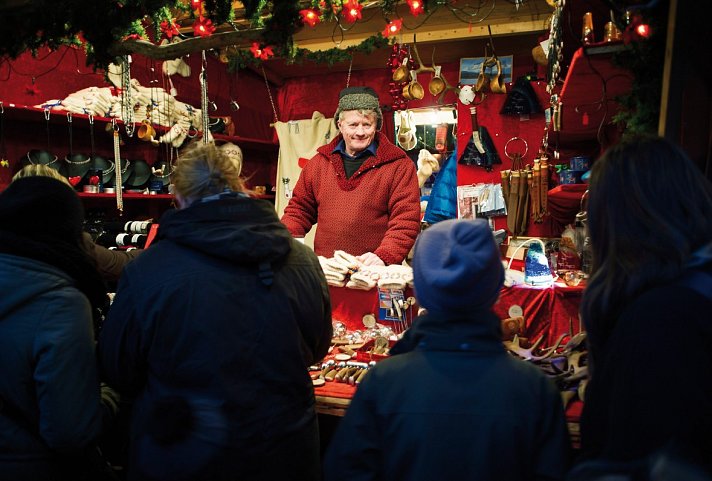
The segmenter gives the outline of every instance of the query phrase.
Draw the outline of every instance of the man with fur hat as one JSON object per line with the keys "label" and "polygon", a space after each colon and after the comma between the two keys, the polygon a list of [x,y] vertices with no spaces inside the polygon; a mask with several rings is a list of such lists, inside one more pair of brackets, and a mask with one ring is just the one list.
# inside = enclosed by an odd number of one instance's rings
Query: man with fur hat
{"label": "man with fur hat", "polygon": [[380,362],[369,372],[359,387],[331,442],[324,464],[325,481],[378,479],[415,481],[446,480],[532,481],[565,479],[569,443],[561,399],[554,384],[536,367],[509,355],[502,345],[500,321],[491,309],[499,294],[505,276],[498,251],[487,221],[479,220],[443,220],[422,233],[416,243],[413,264],[415,293],[420,305],[427,309],[391,350],[391,357]]}
{"label": "man with fur hat", "polygon": [[319,148],[303,169],[281,220],[295,237],[302,237],[318,222],[313,248],[318,255],[332,257],[335,250],[343,250],[358,257],[366,265],[400,264],[413,246],[419,230],[420,218],[420,195],[415,165],[402,150],[391,143],[380,131],[383,121],[377,93],[369,87],[348,87],[341,91],[334,119],[340,134],[329,143]]}

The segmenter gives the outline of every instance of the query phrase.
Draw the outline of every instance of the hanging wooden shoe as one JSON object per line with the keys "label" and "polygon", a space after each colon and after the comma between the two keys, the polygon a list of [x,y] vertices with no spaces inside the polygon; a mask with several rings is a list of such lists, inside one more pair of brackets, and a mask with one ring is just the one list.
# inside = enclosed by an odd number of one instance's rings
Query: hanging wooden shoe
{"label": "hanging wooden shoe", "polygon": [[495,76],[490,80],[490,89],[492,93],[505,94],[506,92],[506,86],[504,78],[502,74],[502,65],[500,60],[496,58],[496,64],[497,72]]}

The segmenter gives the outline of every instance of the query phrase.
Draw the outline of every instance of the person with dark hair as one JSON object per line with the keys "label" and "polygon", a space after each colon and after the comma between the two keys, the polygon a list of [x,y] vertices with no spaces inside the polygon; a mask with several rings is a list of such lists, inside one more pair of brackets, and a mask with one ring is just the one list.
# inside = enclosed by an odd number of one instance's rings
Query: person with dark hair
{"label": "person with dark hair", "polygon": [[369,87],[347,87],[340,92],[338,105],[334,120],[341,134],[317,150],[317,154],[309,160],[301,173],[281,220],[295,237],[302,238],[318,223],[314,240],[314,249],[317,254],[328,258],[333,256],[335,250],[342,250],[354,255],[365,265],[401,264],[411,249],[420,229],[420,194],[415,165],[402,149],[395,147],[381,131],[383,120],[377,93]]}
{"label": "person with dark hair", "polygon": [[500,319],[491,311],[504,281],[504,271],[492,233],[486,220],[444,220],[425,230],[416,241],[413,264],[415,294],[419,304],[427,310],[390,350],[391,357],[379,362],[364,378],[336,431],[326,455],[324,469],[326,481],[349,480],[427,481],[438,480],[538,481],[563,479],[568,466],[569,441],[561,398],[554,384],[537,367],[508,355],[503,346]]}
{"label": "person with dark hair", "polygon": [[128,479],[159,480],[265,480],[286,479],[317,480],[320,476],[319,438],[313,387],[307,368],[326,354],[332,337],[331,310],[327,283],[315,253],[291,237],[269,202],[246,196],[237,160],[212,144],[195,143],[180,154],[173,172],[177,209],[163,214],[154,244],[125,268],[99,342],[99,360],[108,383],[133,400]]}
{"label": "person with dark hair", "polygon": [[70,476],[64,469],[71,458],[79,465],[82,454],[99,436],[103,422],[96,362],[94,351],[93,310],[105,306],[106,296],[103,281],[82,246],[83,211],[79,198],[69,185],[48,177],[30,177],[13,181],[0,195],[0,346],[0,469],[0,478],[14,481],[33,480],[79,479],[79,466]]}
{"label": "person with dark hair", "polygon": [[592,166],[588,207],[588,226],[593,254],[593,271],[582,299],[581,314],[588,334],[591,378],[586,390],[581,425],[583,459],[609,460],[616,463],[636,461],[662,453],[684,453],[685,459],[711,470],[712,392],[712,204],[712,185],[681,149],[663,138],[644,137],[612,147]]}
{"label": "person with dark hair", "polygon": [[[111,250],[95,243],[90,234],[86,232],[82,232],[82,242],[85,249],[89,255],[94,261],[95,265],[103,279],[108,284],[108,288],[114,290],[117,282],[125,265],[141,253],[143,249],[137,249],[130,251],[125,251]],[[71,187],[69,180],[56,170],[44,164],[31,164],[24,167],[13,176],[13,181],[22,178],[38,176],[50,177],[63,182]]]}

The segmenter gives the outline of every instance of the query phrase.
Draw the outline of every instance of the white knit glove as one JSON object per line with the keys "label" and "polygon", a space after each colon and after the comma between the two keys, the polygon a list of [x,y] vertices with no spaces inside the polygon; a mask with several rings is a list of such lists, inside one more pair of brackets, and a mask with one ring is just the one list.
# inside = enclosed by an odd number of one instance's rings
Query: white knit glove
{"label": "white knit glove", "polygon": [[375,266],[384,266],[385,264],[378,256],[371,252],[367,252],[359,256],[357,256],[357,260],[364,265],[369,266],[377,265]]}

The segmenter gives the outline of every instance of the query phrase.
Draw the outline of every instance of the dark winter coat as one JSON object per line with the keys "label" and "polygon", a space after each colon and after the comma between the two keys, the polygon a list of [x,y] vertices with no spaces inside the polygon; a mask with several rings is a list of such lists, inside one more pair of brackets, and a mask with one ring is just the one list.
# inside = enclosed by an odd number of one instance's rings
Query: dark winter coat
{"label": "dark winter coat", "polygon": [[535,367],[508,355],[502,345],[498,319],[490,312],[478,312],[469,319],[440,319],[431,315],[418,318],[414,325],[391,351],[392,357],[381,362],[367,374],[338,428],[325,459],[326,481],[348,480],[419,481],[448,480],[529,481],[563,479],[566,470],[569,441],[560,397],[554,385]]}
{"label": "dark winter coat", "polygon": [[294,240],[277,218],[271,203],[229,194],[217,200],[196,203],[185,209],[166,213],[161,220],[156,243],[126,267],[100,339],[100,361],[108,382],[125,394],[134,394],[129,479],[176,480],[186,479],[314,479],[318,478],[319,448],[313,388],[306,368],[326,355],[331,337],[330,303],[325,279],[313,252]]}
{"label": "dark winter coat", "polygon": [[[626,306],[616,321],[615,328],[603,346],[591,345],[594,362],[594,371],[587,388],[581,426],[583,455],[587,458],[602,458],[619,462],[629,462],[665,452],[681,456],[689,461],[700,463],[712,474],[712,441],[710,437],[712,428],[712,292],[712,256],[706,264],[686,271],[675,281],[646,290]],[[712,243],[707,249],[712,253]]]}
{"label": "dark winter coat", "polygon": [[0,480],[59,480],[58,461],[60,457],[79,453],[98,437],[102,424],[102,415],[94,349],[94,338],[90,303],[69,275],[56,267],[34,259],[0,253],[0,290],[2,297],[0,304],[0,438]]}

